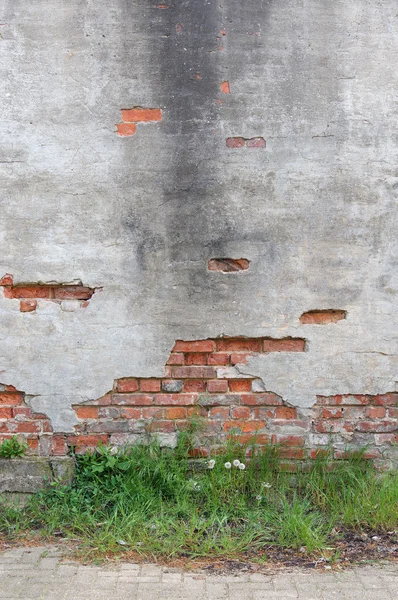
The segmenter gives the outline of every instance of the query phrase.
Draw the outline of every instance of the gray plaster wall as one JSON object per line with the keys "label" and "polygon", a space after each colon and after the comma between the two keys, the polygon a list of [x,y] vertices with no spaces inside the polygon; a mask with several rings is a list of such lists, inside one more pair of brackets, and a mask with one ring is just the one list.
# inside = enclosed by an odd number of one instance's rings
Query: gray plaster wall
{"label": "gray plaster wall", "polygon": [[[387,392],[397,390],[398,368],[397,300],[398,78],[398,14],[396,0],[164,0],[169,9],[157,9],[158,0],[0,0],[0,115],[0,167],[1,185],[0,274],[13,273],[15,282],[74,282],[102,289],[94,295],[87,309],[65,312],[56,304],[41,300],[35,313],[20,313],[18,301],[0,297],[0,381],[27,392],[32,406],[50,415],[56,430],[72,430],[74,419],[71,404],[99,397],[111,388],[116,377],[161,375],[175,339],[200,339],[222,335],[271,336],[304,336],[308,341],[306,353],[265,355],[253,358],[243,370],[262,378],[267,387],[295,406],[310,407],[318,394]],[[135,136],[122,138],[115,133],[121,109],[137,105],[163,109],[162,122],[138,125]],[[347,319],[331,325],[299,325],[303,311],[325,308],[346,309]],[[225,274],[206,270],[211,257],[249,258],[251,267],[243,273]],[[267,149],[227,149],[227,136],[265,137]],[[228,79],[232,94],[221,94],[220,83]]]}

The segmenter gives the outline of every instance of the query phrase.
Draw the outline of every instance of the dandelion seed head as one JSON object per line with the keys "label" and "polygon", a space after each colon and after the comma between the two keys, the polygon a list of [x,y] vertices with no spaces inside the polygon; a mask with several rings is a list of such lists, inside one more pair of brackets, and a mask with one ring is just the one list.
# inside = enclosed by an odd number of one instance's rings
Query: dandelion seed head
{"label": "dandelion seed head", "polygon": [[216,460],[212,459],[208,461],[208,467],[209,469],[213,469],[215,465]]}
{"label": "dandelion seed head", "polygon": [[245,468],[246,468],[244,463],[240,463],[238,467],[240,470],[245,470]]}
{"label": "dandelion seed head", "polygon": [[224,467],[227,469],[231,469],[231,465],[232,466],[230,462],[226,462],[225,464],[224,462]]}
{"label": "dandelion seed head", "polygon": [[262,497],[261,495],[257,495],[256,498],[256,500],[261,501]]}
{"label": "dandelion seed head", "polygon": [[240,463],[241,464],[239,460],[237,459],[236,458],[233,462],[233,466],[235,467],[239,467]]}

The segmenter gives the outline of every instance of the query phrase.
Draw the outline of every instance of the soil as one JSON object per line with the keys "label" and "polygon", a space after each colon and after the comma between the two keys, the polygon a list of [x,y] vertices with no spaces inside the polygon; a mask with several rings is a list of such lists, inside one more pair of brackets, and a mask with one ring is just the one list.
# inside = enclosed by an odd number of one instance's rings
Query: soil
{"label": "soil", "polygon": [[[298,550],[276,547],[271,545],[259,551],[247,552],[232,558],[193,558],[182,555],[168,559],[164,557],[158,557],[157,564],[193,571],[197,570],[210,574],[234,574],[262,572],[272,573],[284,569],[290,569],[294,568],[323,570],[328,569],[340,570],[352,566],[377,561],[398,561],[398,531],[390,532],[363,532],[359,533],[346,530],[335,532],[335,538],[330,548],[317,555],[309,555],[304,547]],[[87,562],[81,555],[79,540],[69,540],[56,537],[43,539],[39,532],[8,539],[0,536],[0,552],[20,546],[36,546],[46,544],[59,547],[66,558],[73,558],[82,562]],[[110,554],[106,556],[92,556],[91,561],[112,563],[116,561],[145,562],[154,562],[154,556],[147,558],[134,551],[127,550],[118,555]]]}

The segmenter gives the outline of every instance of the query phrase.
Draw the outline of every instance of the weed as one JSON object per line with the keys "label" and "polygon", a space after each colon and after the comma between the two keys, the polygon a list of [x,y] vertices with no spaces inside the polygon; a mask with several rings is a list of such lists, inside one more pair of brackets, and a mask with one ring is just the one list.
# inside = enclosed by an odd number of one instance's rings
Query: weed
{"label": "weed", "polygon": [[12,458],[21,457],[25,454],[28,449],[28,446],[25,441],[21,441],[17,436],[14,436],[9,439],[5,439],[0,445],[0,458]]}

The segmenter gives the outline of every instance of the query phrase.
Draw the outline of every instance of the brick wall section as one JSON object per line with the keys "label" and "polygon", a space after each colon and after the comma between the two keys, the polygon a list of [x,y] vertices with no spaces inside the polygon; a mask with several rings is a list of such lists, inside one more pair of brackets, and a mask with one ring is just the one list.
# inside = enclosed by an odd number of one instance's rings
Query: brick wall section
{"label": "brick wall section", "polygon": [[[152,123],[162,121],[162,110],[158,108],[145,108],[137,106],[130,109],[121,109],[122,117],[122,122],[117,124],[116,125],[116,132],[119,136],[124,137],[131,136],[135,134],[137,130],[137,124],[142,123]],[[162,7],[167,8],[164,4]]]}
{"label": "brick wall section", "polygon": [[49,419],[43,414],[34,412],[26,403],[24,393],[9,385],[0,385],[0,444],[5,440],[17,435],[21,439],[25,440],[29,447],[29,454],[48,456],[55,455],[65,455],[67,451],[63,434],[54,434]]}
{"label": "brick wall section", "polygon": [[94,448],[99,444],[126,445],[147,441],[151,435],[157,435],[162,445],[174,446],[179,432],[185,428],[193,416],[200,416],[203,421],[203,429],[197,438],[193,456],[207,456],[233,435],[243,443],[253,442],[260,447],[271,443],[280,445],[281,456],[286,462],[286,468],[295,468],[331,448],[335,459],[344,459],[346,450],[366,449],[365,456],[382,466],[391,463],[398,464],[398,392],[379,395],[343,395],[319,398],[312,409],[302,409],[287,405],[280,396],[266,389],[260,378],[241,376],[234,366],[245,363],[253,354],[275,352],[304,352],[305,340],[301,338],[224,338],[176,342],[165,367],[165,376],[160,378],[127,377],[115,381],[114,389],[100,399],[74,406],[78,422],[72,434],[52,434],[50,425],[43,415],[36,415],[23,403],[23,393],[7,388],[0,397],[0,433],[7,438],[16,433],[25,436],[33,452],[44,454],[63,454],[73,446],[78,454]]}
{"label": "brick wall section", "polygon": [[345,310],[331,309],[324,309],[320,310],[314,310],[303,313],[300,318],[300,324],[318,324],[322,325],[331,323],[335,323],[341,320],[346,319],[347,312]]}
{"label": "brick wall section", "polygon": [[241,137],[229,137],[226,141],[227,148],[232,149],[245,148],[243,147],[250,148],[266,148],[266,142],[263,137],[258,137],[249,139]]}
{"label": "brick wall section", "polygon": [[63,302],[74,301],[79,303],[80,307],[85,308],[96,290],[92,288],[78,284],[69,285],[67,284],[47,284],[35,283],[13,284],[13,275],[7,274],[0,279],[0,285],[3,289],[4,297],[10,299],[16,299],[20,300],[20,312],[32,312],[36,310],[37,306],[37,300],[46,300],[60,304]]}

